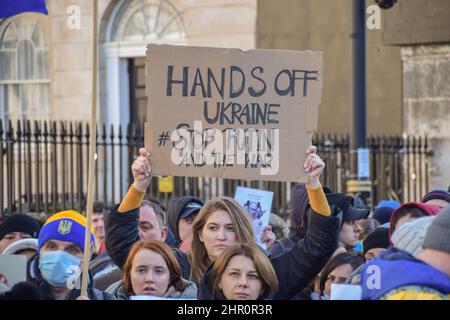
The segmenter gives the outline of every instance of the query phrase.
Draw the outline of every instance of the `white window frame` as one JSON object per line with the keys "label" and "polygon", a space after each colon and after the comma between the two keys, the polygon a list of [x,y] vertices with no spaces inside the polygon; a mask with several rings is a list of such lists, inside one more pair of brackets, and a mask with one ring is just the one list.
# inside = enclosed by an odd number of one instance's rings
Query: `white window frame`
{"label": "white window frame", "polygon": [[[9,119],[9,114],[8,109],[10,107],[3,104],[4,99],[3,99],[5,87],[2,85],[15,85],[38,84],[48,84],[47,88],[48,92],[47,93],[49,98],[47,109],[42,112],[43,117],[36,118],[31,115],[27,115],[22,109],[22,102],[18,102],[21,110],[17,110],[18,118],[12,118],[14,122],[18,120],[42,120],[49,117],[51,109],[51,100],[52,102],[50,86],[51,85],[50,72],[50,51],[48,37],[46,40],[47,58],[48,56],[47,70],[48,78],[38,79],[20,79],[0,80],[0,118],[5,124]],[[44,31],[44,36],[47,37],[46,30],[46,26],[44,21],[40,15],[31,13],[25,13],[20,15],[0,20],[0,37],[2,37],[10,25],[11,22],[19,18],[28,18],[36,20],[38,24],[41,24],[41,27]],[[15,48],[10,50],[15,53],[15,57],[17,60],[17,46]],[[29,39],[17,39],[17,45],[23,40],[31,40]],[[16,77],[18,74],[18,63],[16,63]],[[33,42],[33,50],[38,50]]]}

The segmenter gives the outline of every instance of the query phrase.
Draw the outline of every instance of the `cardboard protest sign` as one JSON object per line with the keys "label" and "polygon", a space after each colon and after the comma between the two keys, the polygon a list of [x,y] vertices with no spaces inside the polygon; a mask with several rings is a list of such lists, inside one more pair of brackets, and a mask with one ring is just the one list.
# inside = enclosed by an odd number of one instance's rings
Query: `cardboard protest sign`
{"label": "cardboard protest sign", "polygon": [[255,236],[256,237],[255,242],[263,248],[267,249],[265,243],[261,241],[263,235],[263,231],[265,227],[269,224],[269,220],[271,211],[274,193],[273,192],[256,189],[242,187],[238,186],[236,190],[234,198],[249,214],[252,221],[252,225]]}
{"label": "cardboard protest sign", "polygon": [[250,50],[164,45],[150,44],[147,49],[146,84],[148,103],[145,145],[152,153],[152,167],[154,175],[195,176],[255,180],[289,181],[306,182],[306,175],[303,168],[306,148],[311,144],[312,133],[317,127],[318,109],[320,102],[323,76],[322,69],[323,61],[321,53],[310,51]]}
{"label": "cardboard protest sign", "polygon": [[25,255],[14,255],[4,254],[0,256],[0,275],[1,281],[5,283],[10,288],[16,284],[16,283],[26,281],[26,274],[27,260]]}

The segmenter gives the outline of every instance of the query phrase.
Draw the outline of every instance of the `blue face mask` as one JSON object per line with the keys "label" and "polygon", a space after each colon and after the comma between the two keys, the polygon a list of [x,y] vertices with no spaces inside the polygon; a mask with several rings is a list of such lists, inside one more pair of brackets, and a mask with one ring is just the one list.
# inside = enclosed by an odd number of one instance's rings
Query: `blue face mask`
{"label": "blue face mask", "polygon": [[40,255],[39,264],[39,268],[44,279],[51,285],[57,287],[67,286],[69,289],[74,281],[73,277],[78,277],[80,273],[80,267],[79,267],[81,260],[77,257],[64,251],[47,251],[49,252],[44,252]]}

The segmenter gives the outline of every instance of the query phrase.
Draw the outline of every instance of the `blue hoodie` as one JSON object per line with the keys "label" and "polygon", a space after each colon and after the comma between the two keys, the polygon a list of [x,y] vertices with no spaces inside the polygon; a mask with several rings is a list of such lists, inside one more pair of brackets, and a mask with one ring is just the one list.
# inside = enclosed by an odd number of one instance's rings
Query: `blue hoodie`
{"label": "blue hoodie", "polygon": [[[408,286],[414,286],[423,287],[437,291],[445,295],[450,294],[450,278],[444,273],[421,261],[404,251],[392,248],[381,254],[376,258],[365,264],[361,272],[362,300],[377,300],[395,289]],[[380,288],[368,288],[368,284],[373,283],[372,279],[376,276],[371,266],[377,266],[380,271]]]}

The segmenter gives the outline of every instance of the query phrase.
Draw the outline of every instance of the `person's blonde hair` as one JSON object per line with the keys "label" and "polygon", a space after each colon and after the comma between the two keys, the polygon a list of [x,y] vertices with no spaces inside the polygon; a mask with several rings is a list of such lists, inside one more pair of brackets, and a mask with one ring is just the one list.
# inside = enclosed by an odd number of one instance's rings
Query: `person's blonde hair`
{"label": "person's blonde hair", "polygon": [[256,271],[262,284],[261,292],[259,298],[266,299],[270,297],[270,295],[278,290],[278,280],[271,262],[260,249],[253,243],[242,243],[244,244],[239,244],[228,247],[216,260],[213,265],[208,285],[211,292],[212,292],[214,299],[222,300],[226,299],[222,290],[220,289],[219,284],[224,273],[231,259],[236,256],[243,256],[249,258],[254,263]]}
{"label": "person's blonde hair", "polygon": [[222,196],[213,199],[204,204],[201,209],[194,222],[192,227],[193,233],[193,237],[191,245],[190,259],[191,263],[191,279],[198,283],[212,261],[206,250],[204,243],[200,239],[200,235],[207,220],[211,214],[219,210],[226,211],[229,215],[235,231],[237,242],[254,242],[254,237],[251,220],[245,210],[233,199],[229,197]]}

